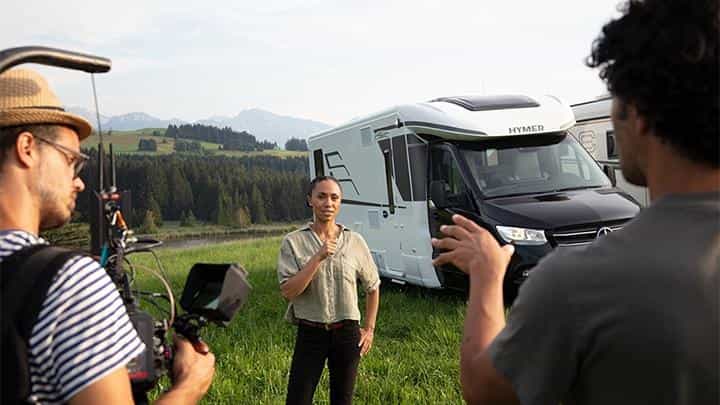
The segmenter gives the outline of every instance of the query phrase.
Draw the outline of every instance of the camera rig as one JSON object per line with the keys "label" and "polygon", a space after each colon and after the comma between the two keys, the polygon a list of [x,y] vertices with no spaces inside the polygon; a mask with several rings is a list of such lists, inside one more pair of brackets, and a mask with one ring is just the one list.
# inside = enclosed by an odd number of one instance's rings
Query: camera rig
{"label": "camera rig", "polygon": [[[225,327],[247,300],[251,288],[247,280],[247,272],[238,264],[213,264],[197,263],[191,268],[182,293],[180,305],[185,312],[178,315],[177,304],[161,261],[153,249],[161,245],[162,241],[134,236],[123,215],[123,203],[130,200],[128,194],[119,192],[116,186],[116,166],[111,142],[109,146],[110,168],[110,184],[105,188],[105,154],[95,88],[94,74],[108,72],[111,68],[111,61],[106,58],[48,47],[30,46],[0,50],[0,73],[14,66],[25,63],[35,63],[87,72],[91,74],[92,87],[97,117],[98,149],[98,189],[94,194],[97,203],[91,216],[91,254],[96,256],[117,287],[132,323],[145,346],[145,350],[128,364],[129,375],[136,403],[147,403],[147,394],[156,384],[159,378],[172,368],[172,347],[168,342],[168,333],[171,329],[187,338],[199,350],[201,344],[200,329],[211,323]],[[165,291],[161,293],[141,290],[135,286],[136,269],[146,270],[160,281]],[[132,263],[127,256],[139,253],[147,253],[153,256],[157,265],[157,269]],[[141,301],[155,307],[162,316],[156,318],[139,306]]]}

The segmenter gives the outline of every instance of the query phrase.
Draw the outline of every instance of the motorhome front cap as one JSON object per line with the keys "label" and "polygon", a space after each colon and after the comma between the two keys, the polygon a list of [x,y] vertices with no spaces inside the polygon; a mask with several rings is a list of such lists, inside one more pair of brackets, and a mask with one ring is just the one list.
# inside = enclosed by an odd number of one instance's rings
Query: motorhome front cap
{"label": "motorhome front cap", "polygon": [[[441,97],[427,102],[402,105],[389,109],[377,114],[378,116],[395,113],[398,118],[400,125],[409,127],[417,132],[429,134],[449,139],[476,139],[481,136],[509,136],[562,131],[569,129],[576,123],[570,106],[552,96],[499,95],[501,96],[492,96]],[[372,128],[377,131],[383,128]]]}

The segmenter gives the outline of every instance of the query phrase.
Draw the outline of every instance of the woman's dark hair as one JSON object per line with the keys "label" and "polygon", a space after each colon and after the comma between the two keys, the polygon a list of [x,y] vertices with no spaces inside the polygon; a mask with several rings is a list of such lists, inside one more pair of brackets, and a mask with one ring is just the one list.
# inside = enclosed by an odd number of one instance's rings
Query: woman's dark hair
{"label": "woman's dark hair", "polygon": [[331,181],[337,184],[340,189],[342,190],[342,188],[338,180],[332,176],[328,176],[322,175],[324,176],[318,176],[313,179],[309,184],[307,191],[307,197],[311,196],[317,184],[323,181]]}
{"label": "woman's dark hair", "polygon": [[585,63],[590,67],[600,67],[600,76],[606,83],[610,92],[622,101],[634,105],[657,136],[674,147],[687,158],[716,167],[720,167],[719,96],[718,46],[719,28],[718,0],[629,0],[621,6],[622,16],[606,24],[593,44],[592,52]]}

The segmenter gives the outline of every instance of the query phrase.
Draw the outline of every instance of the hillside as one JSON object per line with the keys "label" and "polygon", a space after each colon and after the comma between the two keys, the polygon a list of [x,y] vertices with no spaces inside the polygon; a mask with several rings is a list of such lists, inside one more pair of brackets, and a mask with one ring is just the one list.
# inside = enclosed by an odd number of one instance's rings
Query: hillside
{"label": "hillside", "polygon": [[[312,120],[280,115],[260,109],[246,109],[231,117],[217,116],[196,120],[195,124],[211,125],[220,128],[229,127],[238,132],[246,131],[252,134],[259,140],[266,140],[283,146],[289,138],[298,138],[303,139],[331,127],[327,124]],[[169,125],[178,125],[191,123],[175,117],[169,120],[160,119],[143,112],[134,112],[126,114],[111,116],[100,115],[100,121],[103,130],[127,131],[133,131],[145,128],[165,128]],[[93,111],[80,107],[68,107],[68,111],[84,117],[95,127],[97,119]]]}
{"label": "hillside", "polygon": [[[116,153],[146,155],[164,155],[174,153],[174,148],[175,140],[172,138],[167,138],[153,134],[163,134],[166,128],[145,128],[131,131],[112,131],[110,135],[103,135],[103,141],[107,152],[109,143],[113,143],[113,148]],[[218,150],[220,145],[214,143],[204,142],[200,142],[205,153],[216,155],[241,157],[242,156],[252,156],[265,155],[283,157],[302,157],[307,156],[307,152],[302,152],[279,150],[271,150],[251,152]],[[156,141],[158,148],[157,152],[138,151],[138,144],[141,139],[151,139]],[[99,137],[93,134],[82,143],[83,148],[94,148],[99,142]]]}
{"label": "hillside", "polygon": [[201,120],[196,123],[221,127],[229,126],[237,131],[245,130],[253,134],[259,139],[275,142],[279,145],[284,145],[287,140],[293,137],[298,138],[305,139],[316,133],[330,128],[330,126],[320,122],[292,117],[278,115],[271,112],[260,109],[250,109],[242,111],[233,117],[213,117],[206,120]]}

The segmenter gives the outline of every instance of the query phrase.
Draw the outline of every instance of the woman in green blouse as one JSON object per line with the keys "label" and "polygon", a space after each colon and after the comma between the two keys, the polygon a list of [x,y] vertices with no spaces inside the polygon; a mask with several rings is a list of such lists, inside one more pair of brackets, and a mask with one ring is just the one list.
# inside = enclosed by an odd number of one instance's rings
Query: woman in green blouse
{"label": "woman in green blouse", "polygon": [[[332,405],[351,404],[360,356],[366,355],[372,346],[379,301],[379,275],[367,245],[361,235],[335,222],[341,204],[342,192],[339,182],[331,176],[322,176],[314,179],[310,184],[307,198],[314,215],[314,221],[306,226],[285,236],[282,242],[278,262],[278,274],[281,293],[289,302],[286,319],[298,326],[296,341],[290,372],[286,404],[311,404],[314,393],[326,360],[330,374],[330,397]],[[366,295],[366,302],[364,326],[360,327],[360,312],[358,306],[357,283],[358,279]]]}

